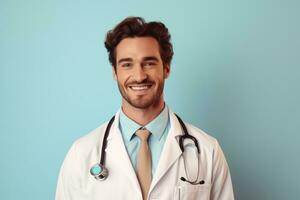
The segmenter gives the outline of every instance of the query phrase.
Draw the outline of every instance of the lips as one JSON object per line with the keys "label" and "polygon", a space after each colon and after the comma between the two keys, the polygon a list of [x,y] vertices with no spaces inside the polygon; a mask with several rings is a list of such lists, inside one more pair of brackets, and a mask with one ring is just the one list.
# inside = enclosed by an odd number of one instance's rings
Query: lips
{"label": "lips", "polygon": [[150,88],[151,88],[152,85],[151,84],[143,85],[145,84],[141,85],[130,85],[129,88],[135,91],[139,91],[146,90]]}

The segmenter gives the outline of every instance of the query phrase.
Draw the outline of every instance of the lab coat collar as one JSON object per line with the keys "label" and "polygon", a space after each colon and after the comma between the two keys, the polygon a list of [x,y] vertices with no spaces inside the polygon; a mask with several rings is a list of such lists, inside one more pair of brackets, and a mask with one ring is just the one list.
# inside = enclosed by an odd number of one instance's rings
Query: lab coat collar
{"label": "lab coat collar", "polygon": [[122,133],[120,133],[118,122],[119,122],[119,121],[121,109],[119,109],[115,115],[114,123],[112,124],[110,133],[109,134],[107,138],[107,140],[110,140],[114,138],[117,138],[117,135]]}

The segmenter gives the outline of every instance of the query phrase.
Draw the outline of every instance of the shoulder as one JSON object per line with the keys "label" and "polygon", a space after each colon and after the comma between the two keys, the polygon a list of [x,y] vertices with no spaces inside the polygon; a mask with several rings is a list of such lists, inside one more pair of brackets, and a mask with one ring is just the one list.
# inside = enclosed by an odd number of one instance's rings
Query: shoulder
{"label": "shoulder", "polygon": [[102,139],[104,135],[105,130],[108,123],[107,121],[91,131],[87,133],[83,136],[74,141],[72,147],[77,153],[82,154],[88,153],[92,151],[94,149],[100,147],[101,143],[102,143]]}
{"label": "shoulder", "polygon": [[116,125],[119,120],[118,116],[120,111],[118,111],[114,116],[114,117],[107,121],[103,123],[91,131],[87,133],[73,142],[71,149],[81,156],[86,156],[92,152],[98,151],[101,147],[106,128],[110,121],[112,120],[111,129],[113,133],[118,127],[118,125]]}
{"label": "shoulder", "polygon": [[[189,134],[196,138],[196,139],[201,150],[203,150],[208,153],[213,154],[216,149],[220,148],[218,143],[217,139],[205,132],[199,128],[187,122],[183,119],[182,119],[187,129],[188,133]],[[180,130],[180,135],[184,133],[182,133],[182,128],[180,124],[179,119],[177,118],[175,113],[170,109],[169,110],[169,114],[170,118],[171,126],[173,126],[173,130],[177,132]],[[178,135],[176,132],[175,135]]]}
{"label": "shoulder", "polygon": [[217,139],[205,132],[201,129],[191,124],[185,122],[187,128],[190,135],[194,136],[197,140],[200,146],[201,145],[203,145],[201,146],[211,150],[215,149],[219,145]]}

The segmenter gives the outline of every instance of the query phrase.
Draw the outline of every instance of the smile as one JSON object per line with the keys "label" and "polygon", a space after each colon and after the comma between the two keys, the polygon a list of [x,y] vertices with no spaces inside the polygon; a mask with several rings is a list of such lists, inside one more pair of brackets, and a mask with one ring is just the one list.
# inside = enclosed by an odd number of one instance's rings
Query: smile
{"label": "smile", "polygon": [[139,85],[137,86],[129,86],[129,88],[135,91],[139,91],[146,90],[150,88],[151,88],[152,85]]}

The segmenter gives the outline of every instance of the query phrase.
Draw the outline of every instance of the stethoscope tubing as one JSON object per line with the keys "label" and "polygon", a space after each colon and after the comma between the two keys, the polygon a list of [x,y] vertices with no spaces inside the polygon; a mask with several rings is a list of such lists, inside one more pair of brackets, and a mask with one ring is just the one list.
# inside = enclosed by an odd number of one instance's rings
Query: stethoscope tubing
{"label": "stethoscope tubing", "polygon": [[107,140],[110,130],[115,118],[115,116],[113,116],[110,120],[105,131],[104,137],[102,143],[101,151],[100,164],[103,166],[105,166],[105,158],[106,156],[105,151],[107,144]]}

